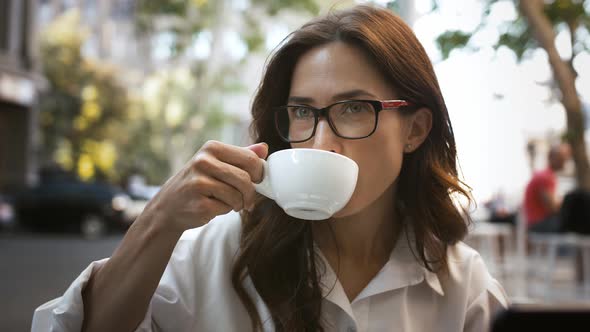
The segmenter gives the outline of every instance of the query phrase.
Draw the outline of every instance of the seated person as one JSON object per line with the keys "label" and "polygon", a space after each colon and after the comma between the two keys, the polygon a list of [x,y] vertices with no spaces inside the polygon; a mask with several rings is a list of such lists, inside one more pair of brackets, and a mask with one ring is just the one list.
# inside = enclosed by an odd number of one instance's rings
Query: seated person
{"label": "seated person", "polygon": [[548,154],[548,168],[542,171],[535,173],[525,189],[524,210],[529,231],[536,232],[559,232],[561,229],[558,213],[561,206],[561,202],[556,193],[557,178],[556,173],[563,170],[564,166],[570,155],[569,146],[563,144],[552,146]]}

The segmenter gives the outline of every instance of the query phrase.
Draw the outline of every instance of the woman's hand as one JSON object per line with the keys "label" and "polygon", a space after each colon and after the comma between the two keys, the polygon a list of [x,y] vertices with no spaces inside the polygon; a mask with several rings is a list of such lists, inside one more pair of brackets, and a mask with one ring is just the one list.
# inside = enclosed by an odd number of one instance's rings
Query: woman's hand
{"label": "woman's hand", "polygon": [[245,148],[229,145],[215,141],[208,141],[180,171],[166,182],[158,193],[148,204],[136,222],[144,219],[157,223],[165,229],[182,232],[188,229],[202,226],[218,215],[225,214],[232,210],[237,211],[250,208],[253,204],[256,196],[254,185],[262,180],[263,172],[263,164],[260,158],[266,158],[268,151],[268,146],[264,143],[255,144]]}

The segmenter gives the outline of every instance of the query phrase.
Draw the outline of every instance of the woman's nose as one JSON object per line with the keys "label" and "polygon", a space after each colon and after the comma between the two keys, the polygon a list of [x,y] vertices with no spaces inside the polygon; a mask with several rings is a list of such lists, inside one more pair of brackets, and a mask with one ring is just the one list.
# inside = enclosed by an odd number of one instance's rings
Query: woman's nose
{"label": "woman's nose", "polygon": [[317,149],[339,153],[340,153],[342,149],[340,144],[341,139],[334,133],[328,122],[325,118],[321,118],[317,125],[315,134],[313,140],[313,144],[312,148]]}

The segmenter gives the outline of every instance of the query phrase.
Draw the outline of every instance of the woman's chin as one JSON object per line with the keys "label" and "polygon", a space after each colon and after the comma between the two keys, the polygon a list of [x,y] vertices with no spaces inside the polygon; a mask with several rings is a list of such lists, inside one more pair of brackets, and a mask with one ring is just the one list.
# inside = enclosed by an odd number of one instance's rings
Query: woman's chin
{"label": "woman's chin", "polygon": [[362,207],[361,207],[356,204],[347,204],[343,209],[335,213],[332,217],[334,219],[339,219],[349,217],[359,213],[362,209]]}

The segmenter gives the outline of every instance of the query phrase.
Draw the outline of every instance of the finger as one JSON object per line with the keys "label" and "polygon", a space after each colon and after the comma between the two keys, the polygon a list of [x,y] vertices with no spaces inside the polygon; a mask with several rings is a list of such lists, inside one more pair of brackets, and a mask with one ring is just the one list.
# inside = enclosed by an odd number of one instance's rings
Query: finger
{"label": "finger", "polygon": [[208,176],[199,176],[193,181],[197,192],[201,195],[211,199],[216,199],[232,207],[235,211],[239,211],[243,209],[243,198],[241,192],[230,185]]}
{"label": "finger", "polygon": [[259,143],[246,147],[246,148],[256,153],[259,158],[266,159],[267,155],[268,155],[269,147],[267,143],[261,142],[263,143]]}
{"label": "finger", "polygon": [[[247,148],[239,147],[225,144],[218,142],[210,141],[205,144],[204,149],[213,155],[221,161],[233,165],[246,171],[250,175],[251,181],[256,183],[262,181],[263,171],[263,163],[259,156],[253,151]],[[265,145],[262,142],[261,145]]]}
{"label": "finger", "polygon": [[249,174],[244,170],[230,164],[222,162],[215,158],[211,157],[206,159],[208,164],[206,168],[200,170],[203,172],[219,181],[224,182],[228,184],[237,190],[242,194],[243,206],[249,206],[253,203],[256,196],[256,192]]}
{"label": "finger", "polygon": [[231,206],[215,198],[202,197],[198,205],[197,210],[200,210],[198,215],[203,215],[203,220],[199,220],[198,226],[204,225],[217,216],[226,214],[233,210]]}

